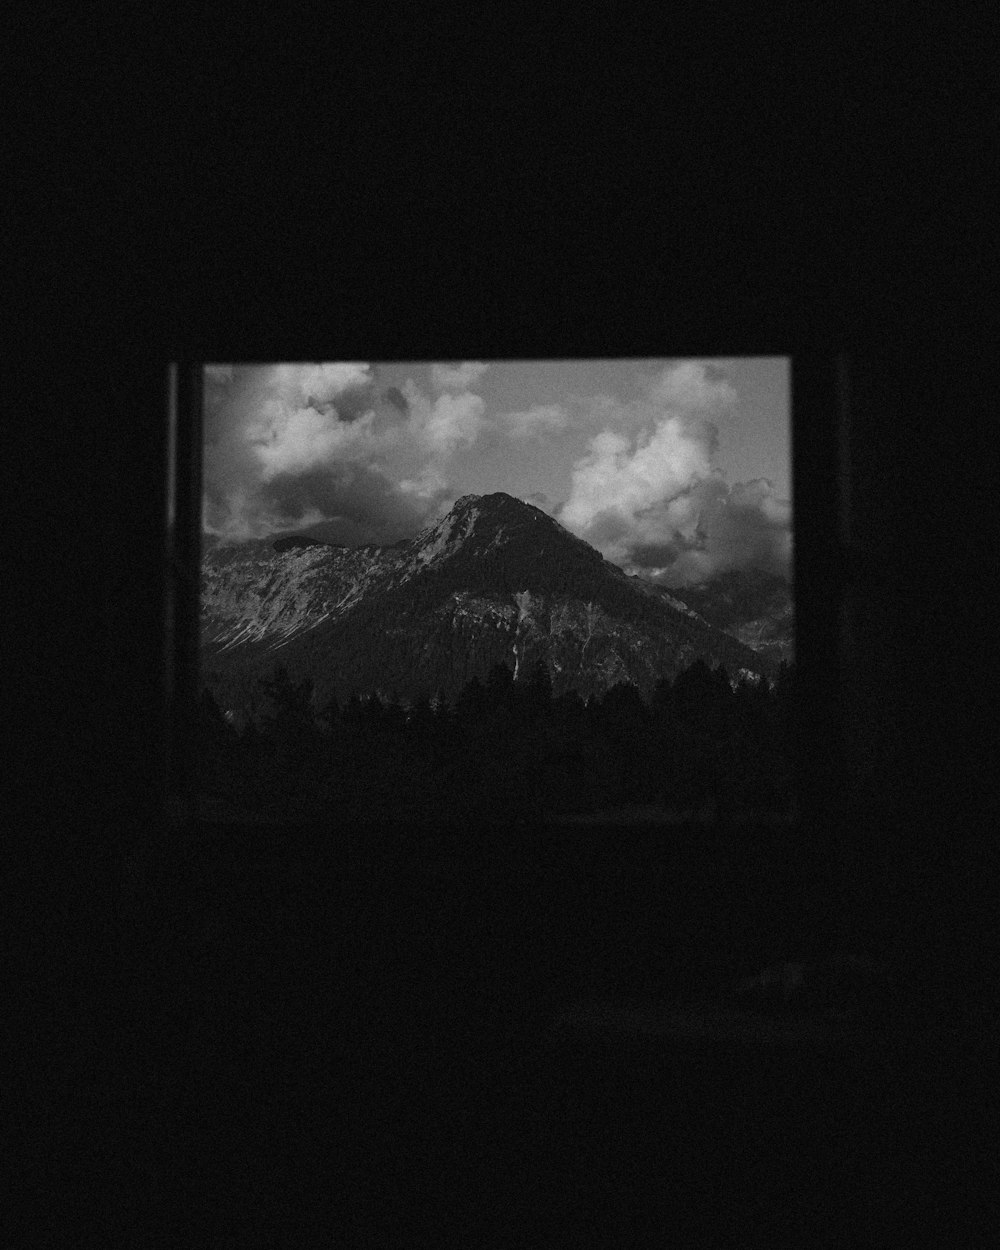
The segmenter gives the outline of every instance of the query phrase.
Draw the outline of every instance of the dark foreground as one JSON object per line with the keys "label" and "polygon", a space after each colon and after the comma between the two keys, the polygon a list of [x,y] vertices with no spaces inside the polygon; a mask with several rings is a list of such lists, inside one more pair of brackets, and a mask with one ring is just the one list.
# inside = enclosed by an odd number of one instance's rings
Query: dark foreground
{"label": "dark foreground", "polygon": [[[790,852],[785,831],[744,831],[739,847],[702,829],[584,830],[355,830],[332,841],[326,831],[219,828],[207,828],[152,873],[150,899],[129,922],[135,1033],[129,1080],[134,1152],[123,1166],[119,1205],[108,1216],[108,1235],[148,1245],[151,1219],[159,1244],[252,1247],[327,1245],[512,1247],[665,1244],[901,1245],[946,1210],[949,1245],[979,1244],[964,1232],[981,1222],[968,1165],[953,1158],[929,1190],[906,1161],[949,1116],[961,1115],[965,1142],[976,1130],[932,1056],[958,1048],[964,1073],[984,1060],[967,1035],[920,1013],[904,990],[860,1038],[816,1028],[795,1039],[636,1027],[636,1003],[660,1003],[660,1019],[691,1018],[704,991],[792,952],[844,936],[825,916],[823,887]],[[600,1022],[585,1026],[588,1005],[599,1004]]]}

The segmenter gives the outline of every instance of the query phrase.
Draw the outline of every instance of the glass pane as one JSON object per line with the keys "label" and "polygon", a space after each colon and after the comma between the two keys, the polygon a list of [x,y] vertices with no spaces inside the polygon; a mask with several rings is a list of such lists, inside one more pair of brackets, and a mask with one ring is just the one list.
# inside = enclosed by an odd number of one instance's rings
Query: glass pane
{"label": "glass pane", "polygon": [[789,358],[737,358],[212,364],[204,368],[203,550],[200,636],[203,736],[201,792],[204,816],[322,821],[533,819],[569,822],[606,818],[672,821],[785,812],[793,796],[781,725],[794,647]]}

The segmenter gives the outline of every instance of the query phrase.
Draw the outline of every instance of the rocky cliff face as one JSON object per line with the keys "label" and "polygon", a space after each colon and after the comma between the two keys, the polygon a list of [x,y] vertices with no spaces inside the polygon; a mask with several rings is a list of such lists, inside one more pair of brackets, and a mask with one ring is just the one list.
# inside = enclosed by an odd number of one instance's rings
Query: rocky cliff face
{"label": "rocky cliff face", "polygon": [[627,680],[648,692],[660,677],[671,677],[699,657],[737,672],[773,672],[775,659],[712,621],[691,598],[629,576],[542,511],[502,493],[460,498],[448,515],[413,538],[388,546],[340,547],[297,536],[206,549],[202,571],[202,655],[204,672],[231,678],[264,671],[279,661],[295,676],[312,676],[319,697],[381,690],[409,697],[423,689],[454,695],[473,674],[484,677],[494,663],[505,662],[518,673],[541,658],[550,670],[556,694],[571,688],[586,696]]}
{"label": "rocky cliff face", "polygon": [[727,571],[704,584],[674,590],[669,593],[710,623],[728,633],[776,664],[794,659],[794,601],[792,587],[785,578],[757,569]]}

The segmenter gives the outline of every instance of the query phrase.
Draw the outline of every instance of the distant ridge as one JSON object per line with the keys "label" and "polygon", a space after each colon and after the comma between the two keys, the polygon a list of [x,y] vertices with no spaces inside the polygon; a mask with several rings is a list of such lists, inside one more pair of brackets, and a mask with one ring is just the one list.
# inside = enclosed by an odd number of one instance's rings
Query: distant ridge
{"label": "distant ridge", "polygon": [[283,552],[291,549],[313,547],[333,547],[334,545],[301,535],[290,535],[275,540],[271,545],[276,552]]}

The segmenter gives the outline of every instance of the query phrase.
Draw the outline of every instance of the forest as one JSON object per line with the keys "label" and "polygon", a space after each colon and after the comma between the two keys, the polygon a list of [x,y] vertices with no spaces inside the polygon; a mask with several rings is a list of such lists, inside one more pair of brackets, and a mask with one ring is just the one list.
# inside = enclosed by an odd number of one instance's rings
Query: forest
{"label": "forest", "polygon": [[796,667],[782,663],[773,683],[764,678],[732,679],[723,665],[713,669],[699,659],[673,679],[661,678],[648,698],[627,682],[585,700],[573,690],[555,696],[548,667],[540,660],[516,676],[506,663],[495,663],[484,682],[473,676],[452,700],[426,688],[408,701],[391,692],[319,701],[311,678],[295,682],[282,664],[254,682],[248,701],[238,709],[222,707],[207,681],[202,688],[198,712],[197,782],[200,799],[269,818],[361,821],[389,817],[440,819],[533,819],[653,806],[688,816],[709,806],[721,819],[769,816],[787,812],[792,801],[790,727]]}

